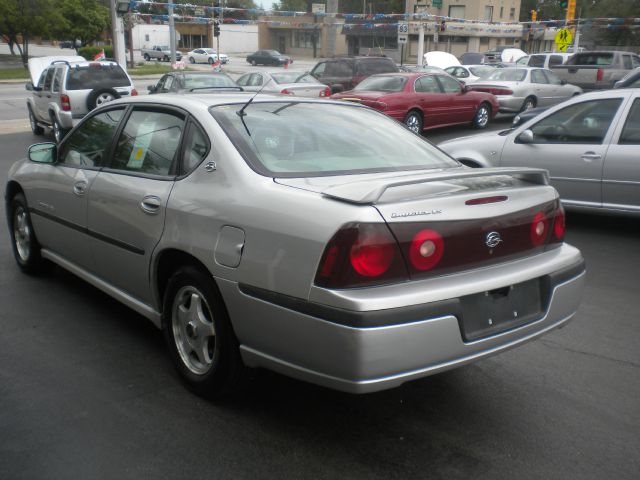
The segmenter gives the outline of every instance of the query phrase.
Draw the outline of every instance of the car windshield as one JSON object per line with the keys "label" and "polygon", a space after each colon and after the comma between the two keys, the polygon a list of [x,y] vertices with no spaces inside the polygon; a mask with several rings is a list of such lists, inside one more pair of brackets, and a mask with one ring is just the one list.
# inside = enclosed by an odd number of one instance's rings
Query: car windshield
{"label": "car windshield", "polygon": [[501,69],[494,71],[484,78],[488,80],[507,81],[522,81],[526,78],[527,70],[523,69]]}
{"label": "car windshield", "polygon": [[262,175],[285,177],[305,177],[454,167],[460,165],[419,136],[414,134],[395,120],[361,106],[295,101],[281,101],[223,105],[211,107],[210,112],[223,128],[238,150],[252,168]]}
{"label": "car windshield", "polygon": [[207,75],[184,75],[184,89],[227,87],[237,87],[237,85],[231,78],[224,74],[211,74]]}
{"label": "car windshield", "polygon": [[66,90],[84,90],[102,88],[127,87],[131,85],[130,80],[119,65],[105,65],[98,63],[85,66],[74,66],[70,68],[67,75],[66,86]]}
{"label": "car windshield", "polygon": [[280,73],[275,73],[271,74],[271,76],[277,84],[291,83],[295,83],[300,76],[304,74],[300,72],[284,72]]}
{"label": "car windshield", "polygon": [[396,92],[402,91],[407,81],[407,78],[403,76],[383,76],[377,77],[373,76],[365,79],[354,88],[354,91],[373,91]]}

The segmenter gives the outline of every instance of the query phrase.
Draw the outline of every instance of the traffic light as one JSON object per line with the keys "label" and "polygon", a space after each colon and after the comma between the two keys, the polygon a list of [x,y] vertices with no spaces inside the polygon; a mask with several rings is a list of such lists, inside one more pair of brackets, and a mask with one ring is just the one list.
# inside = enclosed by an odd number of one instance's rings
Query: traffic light
{"label": "traffic light", "polygon": [[567,8],[568,4],[568,0],[560,0],[560,8],[565,9]]}
{"label": "traffic light", "polygon": [[531,21],[534,22],[537,20],[537,11],[535,10],[531,10]]}
{"label": "traffic light", "polygon": [[220,29],[219,25],[216,20],[215,24],[214,22],[214,27],[213,31],[214,37],[218,37],[220,34]]}

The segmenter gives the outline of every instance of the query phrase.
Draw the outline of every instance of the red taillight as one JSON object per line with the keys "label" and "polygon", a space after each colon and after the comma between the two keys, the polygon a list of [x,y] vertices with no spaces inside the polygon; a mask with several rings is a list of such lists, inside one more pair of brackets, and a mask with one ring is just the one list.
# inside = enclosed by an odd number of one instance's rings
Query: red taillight
{"label": "red taillight", "polygon": [[465,201],[465,205],[481,205],[506,201],[509,198],[506,196],[501,196],[496,196],[476,198]]}
{"label": "red taillight", "polygon": [[351,265],[357,273],[365,277],[378,277],[386,272],[392,264],[395,254],[395,247],[391,240],[386,235],[375,232],[368,232],[363,235],[360,235],[356,241],[351,247],[350,252],[350,257]]}
{"label": "red taillight", "polygon": [[412,266],[421,271],[430,270],[438,264],[444,253],[444,240],[435,230],[426,229],[420,231],[414,236],[409,249],[409,258]]}
{"label": "red taillight", "polygon": [[549,221],[543,212],[537,212],[534,217],[530,227],[530,235],[531,241],[533,246],[538,246],[542,245],[545,241],[548,235],[549,225]]}
{"label": "red taillight", "polygon": [[604,77],[604,69],[602,68],[598,68],[597,71],[597,75],[596,80],[598,81],[602,81]]}
{"label": "red taillight", "polygon": [[131,96],[138,96],[138,92],[134,87],[131,92]]}
{"label": "red taillight", "polygon": [[502,88],[480,87],[481,86],[475,87],[471,84],[471,88],[475,91],[479,91],[493,94],[494,95],[512,95],[513,93],[512,89]]}
{"label": "red taillight", "polygon": [[563,207],[559,206],[556,212],[554,223],[554,234],[555,240],[561,242],[564,240],[565,230],[565,213]]}
{"label": "red taillight", "polygon": [[62,94],[60,97],[62,109],[64,111],[70,111],[71,109],[69,96]]}
{"label": "red taillight", "polygon": [[397,243],[385,223],[361,223],[347,225],[340,229],[331,239],[325,249],[316,275],[315,284],[322,287],[331,288],[346,288],[370,285],[379,285],[408,279],[408,274]]}
{"label": "red taillight", "polygon": [[286,88],[280,91],[281,94],[290,95],[294,95],[294,92]]}
{"label": "red taillight", "polygon": [[324,90],[320,91],[319,96],[322,97],[330,97],[331,95],[331,91],[329,87],[326,87]]}

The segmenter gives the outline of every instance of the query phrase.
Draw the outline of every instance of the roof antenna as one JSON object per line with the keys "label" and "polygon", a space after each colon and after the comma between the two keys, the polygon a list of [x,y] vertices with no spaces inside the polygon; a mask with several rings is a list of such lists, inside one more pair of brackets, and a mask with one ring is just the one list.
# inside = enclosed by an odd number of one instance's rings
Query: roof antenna
{"label": "roof antenna", "polygon": [[[262,92],[262,91],[266,86],[269,82],[265,82],[261,87],[248,101],[240,110],[236,111],[236,114],[242,118],[243,117],[247,115],[244,111],[252,102],[258,94]],[[247,133],[249,133],[248,130],[247,128]],[[245,127],[246,129],[246,124]]]}

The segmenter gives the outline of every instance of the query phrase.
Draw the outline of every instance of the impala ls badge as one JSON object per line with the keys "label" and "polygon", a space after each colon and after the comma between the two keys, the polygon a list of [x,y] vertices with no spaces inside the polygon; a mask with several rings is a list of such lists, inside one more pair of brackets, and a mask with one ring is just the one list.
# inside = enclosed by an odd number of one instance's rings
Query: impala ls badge
{"label": "impala ls badge", "polygon": [[501,237],[499,233],[495,231],[492,231],[486,235],[485,244],[490,248],[494,248],[499,245],[498,244],[502,242],[502,241]]}

